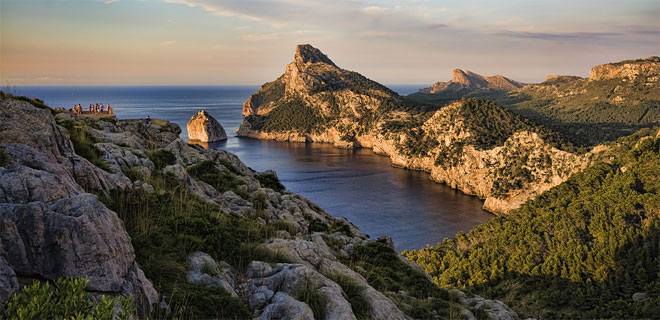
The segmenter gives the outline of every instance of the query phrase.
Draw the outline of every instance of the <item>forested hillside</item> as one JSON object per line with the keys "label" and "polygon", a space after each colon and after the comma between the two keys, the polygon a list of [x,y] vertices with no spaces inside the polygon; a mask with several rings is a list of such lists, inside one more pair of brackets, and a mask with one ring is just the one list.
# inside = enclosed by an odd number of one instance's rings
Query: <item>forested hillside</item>
{"label": "forested hillside", "polygon": [[407,258],[424,267],[440,286],[466,288],[490,298],[503,300],[524,316],[545,318],[656,318],[660,313],[660,198],[660,135],[657,129],[645,129],[634,135],[622,138],[612,146],[605,160],[594,165],[507,215],[495,218],[465,234],[459,233],[455,239],[446,239],[435,247],[403,252]]}
{"label": "forested hillside", "polygon": [[528,85],[518,90],[463,89],[456,91],[445,91],[432,94],[421,92],[409,95],[408,99],[441,107],[446,104],[466,97],[476,97],[492,100],[512,111],[563,134],[565,138],[578,145],[591,146],[623,136],[628,135],[644,127],[651,127],[660,123],[660,85],[659,80],[660,60],[657,56],[644,59],[630,60],[592,67],[592,77],[586,78],[571,76],[548,76],[547,80],[541,83]]}

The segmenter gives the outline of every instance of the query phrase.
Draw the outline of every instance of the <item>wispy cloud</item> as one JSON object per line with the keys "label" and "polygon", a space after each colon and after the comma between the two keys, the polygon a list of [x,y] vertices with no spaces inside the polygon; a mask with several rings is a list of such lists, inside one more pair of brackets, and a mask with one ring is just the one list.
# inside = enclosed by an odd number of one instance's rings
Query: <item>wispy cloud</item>
{"label": "wispy cloud", "polygon": [[172,45],[176,43],[176,40],[165,40],[167,41],[163,41],[158,44],[161,46],[168,46]]}
{"label": "wispy cloud", "polygon": [[110,4],[120,1],[118,0],[104,0],[104,2],[102,3],[106,4]]}
{"label": "wispy cloud", "polygon": [[593,40],[624,35],[617,32],[585,32],[563,33],[539,32],[530,32],[508,31],[500,31],[493,34],[500,36],[515,38],[527,39],[548,40],[556,41],[577,40],[581,41],[586,40]]}

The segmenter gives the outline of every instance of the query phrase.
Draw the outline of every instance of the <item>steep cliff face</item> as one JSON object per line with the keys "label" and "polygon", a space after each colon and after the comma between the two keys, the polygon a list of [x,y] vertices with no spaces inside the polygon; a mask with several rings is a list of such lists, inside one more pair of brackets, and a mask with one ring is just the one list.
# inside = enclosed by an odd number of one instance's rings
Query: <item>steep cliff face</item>
{"label": "steep cliff face", "polygon": [[[590,154],[580,155],[558,149],[562,142],[556,135],[525,120],[491,103],[477,99],[460,101],[435,111],[427,111],[423,105],[411,103],[384,87],[355,73],[341,69],[327,60],[303,64],[298,63],[301,50],[309,50],[309,45],[298,47],[293,63],[287,66],[285,74],[275,81],[282,90],[280,94],[263,96],[274,87],[273,83],[266,84],[244,104],[244,114],[248,114],[238,131],[239,135],[265,139],[301,142],[327,142],[343,148],[363,147],[370,148],[375,152],[389,157],[395,166],[429,172],[432,179],[463,191],[486,199],[485,208],[496,213],[505,213],[546,190],[564,181],[573,173],[587,165]],[[261,105],[255,103],[255,96],[270,101]]]}
{"label": "steep cliff face", "polygon": [[466,89],[470,90],[483,89],[488,89],[508,91],[515,90],[524,87],[522,83],[510,79],[501,75],[486,77],[467,70],[455,69],[453,72],[452,80],[447,82],[437,82],[429,88],[421,89],[420,92],[433,94],[437,93],[441,93],[445,91],[456,91]]}
{"label": "steep cliff face", "polygon": [[622,61],[617,63],[612,63],[595,66],[590,71],[590,80],[626,79],[635,80],[640,77],[644,78],[651,77],[657,77],[660,72],[660,57],[654,56],[643,59]]}

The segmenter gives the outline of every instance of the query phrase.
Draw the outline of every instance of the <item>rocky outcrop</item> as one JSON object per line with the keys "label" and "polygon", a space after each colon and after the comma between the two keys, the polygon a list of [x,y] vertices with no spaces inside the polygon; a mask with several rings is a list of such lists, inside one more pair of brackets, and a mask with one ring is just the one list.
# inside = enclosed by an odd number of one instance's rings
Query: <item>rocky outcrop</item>
{"label": "rocky outcrop", "polygon": [[197,114],[193,115],[187,124],[188,137],[191,140],[203,142],[212,142],[226,140],[227,136],[224,129],[219,122],[204,110],[200,110]]}
{"label": "rocky outcrop", "polygon": [[622,61],[617,63],[612,63],[595,66],[590,71],[590,80],[624,79],[634,80],[640,78],[657,77],[660,72],[660,57],[653,56],[643,59]]}
{"label": "rocky outcrop", "polygon": [[[518,207],[527,200],[560,183],[587,165],[590,154],[580,156],[559,149],[534,132],[539,130],[504,109],[484,103],[484,108],[462,100],[424,115],[412,108],[402,98],[377,83],[321,59],[303,63],[298,49],[293,62],[287,65],[285,73],[274,82],[266,84],[254,95],[244,105],[243,114],[247,115],[238,131],[238,135],[264,139],[298,142],[325,142],[343,148],[365,147],[389,158],[394,166],[429,172],[431,179],[485,199],[485,209],[495,213],[505,213]],[[277,104],[287,109],[295,105],[316,115],[318,124],[310,129],[308,123],[315,119],[300,120],[300,127],[268,125]],[[506,78],[496,76],[488,78],[459,70],[455,74],[455,85],[488,87],[507,82]],[[484,147],[473,142],[482,139],[499,141]],[[512,128],[507,139],[500,138],[504,131],[504,127]],[[493,132],[482,129],[490,121]],[[274,124],[289,120],[277,118]],[[518,88],[522,84],[509,82]],[[519,179],[521,172],[525,174],[524,179]],[[512,171],[514,164],[520,171]]]}
{"label": "rocky outcrop", "polygon": [[116,213],[109,210],[94,196],[84,191],[91,190],[102,192],[112,188],[130,186],[131,182],[122,174],[103,171],[75,153],[67,131],[56,124],[52,115],[48,110],[38,109],[25,102],[4,100],[0,102],[0,147],[8,154],[10,165],[0,169],[0,257],[5,264],[2,270],[12,270],[18,276],[31,278],[54,279],[61,277],[83,277],[89,280],[88,289],[101,293],[129,295],[134,296],[141,316],[149,315],[153,303],[157,302],[157,294],[136,263],[130,239]]}
{"label": "rocky outcrop", "polygon": [[465,70],[459,69],[454,69],[452,80],[445,82],[437,82],[429,88],[421,89],[420,92],[433,94],[448,91],[456,91],[464,89],[474,90],[479,89],[486,89],[510,91],[518,89],[524,86],[524,84],[500,75],[498,75],[487,77]]}
{"label": "rocky outcrop", "polygon": [[190,268],[187,275],[187,282],[193,284],[200,284],[210,286],[220,287],[224,289],[233,296],[238,297],[234,289],[233,273],[231,270],[231,266],[224,262],[223,261],[217,262],[209,255],[203,252],[194,252],[188,256]]}

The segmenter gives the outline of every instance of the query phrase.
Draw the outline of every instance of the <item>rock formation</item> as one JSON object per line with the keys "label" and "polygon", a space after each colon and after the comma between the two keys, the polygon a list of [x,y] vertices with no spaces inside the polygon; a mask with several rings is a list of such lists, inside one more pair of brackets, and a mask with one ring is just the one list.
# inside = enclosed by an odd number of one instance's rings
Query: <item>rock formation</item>
{"label": "rock formation", "polygon": [[225,131],[218,121],[204,110],[200,110],[197,114],[193,115],[187,124],[188,137],[191,140],[203,142],[212,142],[226,140],[227,138]]}
{"label": "rock formation", "polygon": [[509,91],[518,89],[524,86],[523,84],[500,75],[485,77],[467,70],[455,69],[453,72],[453,79],[447,82],[437,82],[429,88],[421,89],[421,92],[434,94],[446,91],[456,91],[464,89],[474,90],[477,89],[488,89]]}
{"label": "rock formation", "polygon": [[[326,142],[342,148],[365,147],[390,158],[394,166],[429,172],[431,179],[485,199],[485,209],[495,213],[505,213],[518,207],[527,200],[564,181],[571,175],[587,165],[589,155],[580,156],[559,149],[548,141],[552,136],[537,135],[536,131],[542,131],[506,110],[483,101],[475,102],[460,101],[432,112],[423,113],[414,105],[385,87],[354,72],[341,69],[309,45],[300,45],[296,50],[294,61],[287,66],[284,74],[278,79],[263,86],[245,102],[243,110],[245,118],[237,134],[256,138],[300,142]],[[518,87],[522,84],[498,76],[487,78],[458,70],[455,74],[454,86],[495,86],[501,84],[503,89],[508,84]],[[498,142],[480,146],[476,141],[484,139]],[[524,171],[525,178],[518,177]],[[309,59],[308,56],[324,58]],[[521,170],[512,171],[513,166]]]}
{"label": "rock formation", "polygon": [[[93,195],[86,193],[86,190],[101,192],[114,188],[130,186],[131,182],[123,174],[109,173],[100,169],[75,153],[67,131],[56,124],[53,116],[49,110],[39,109],[27,103],[14,100],[0,101],[0,147],[10,158],[8,168],[0,168],[0,258],[4,263],[0,266],[4,274],[15,273],[19,279],[53,279],[70,276],[87,278],[89,282],[88,289],[101,293],[131,295],[135,297],[139,313],[143,317],[150,313],[152,304],[157,302],[157,293],[137,265],[130,239],[116,213],[109,210]],[[0,298],[7,298],[7,294],[0,294]]]}
{"label": "rock formation", "polygon": [[622,61],[617,63],[612,63],[595,66],[590,71],[590,80],[624,79],[634,80],[640,77],[644,78],[651,77],[657,77],[660,73],[660,57],[654,56],[643,59]]}
{"label": "rock formation", "polygon": [[[349,266],[345,261],[357,248],[376,243],[347,221],[335,218],[303,197],[285,190],[277,191],[264,186],[258,178],[266,173],[254,172],[231,153],[187,144],[177,137],[181,130],[177,126],[163,121],[155,121],[150,127],[133,120],[108,121],[93,119],[83,119],[68,113],[57,113],[57,122],[49,110],[39,109],[26,102],[3,100],[0,104],[0,150],[8,155],[9,162],[0,171],[0,307],[4,305],[9,295],[31,279],[54,279],[66,276],[86,278],[90,280],[88,289],[98,294],[135,296],[140,318],[147,318],[158,303],[166,309],[165,296],[160,297],[136,262],[136,255],[124,225],[116,213],[108,209],[91,191],[101,196],[115,189],[136,189],[159,195],[165,191],[147,183],[151,175],[168,175],[168,182],[176,183],[192,196],[217,208],[217,214],[252,219],[260,224],[282,226],[263,243],[258,244],[261,249],[279,253],[290,259],[291,263],[270,263],[250,260],[246,270],[235,271],[234,267],[224,262],[222,256],[212,256],[203,252],[186,252],[188,263],[184,266],[187,284],[224,288],[232,299],[243,299],[255,319],[314,319],[313,308],[296,298],[298,288],[303,285],[309,286],[323,297],[326,319],[356,319],[350,300],[343,288],[332,279],[332,275],[344,275],[354,282],[367,304],[365,313],[373,319],[409,319],[403,309],[410,311],[410,305],[426,305],[427,298],[408,297],[403,291],[397,293],[378,291],[363,274],[366,270]],[[226,175],[242,183],[238,190],[224,192],[190,175],[188,168],[202,162],[211,162]],[[104,171],[75,153],[68,131],[58,123],[91,135],[101,158],[110,167]],[[173,153],[172,163],[160,168],[146,156],[154,148]],[[312,224],[343,225],[342,232],[313,231]],[[451,306],[468,313],[476,307],[444,300],[439,306]],[[323,57],[302,53],[300,62],[308,64]],[[508,311],[497,317],[518,319],[515,312]],[[484,299],[483,310],[499,304]],[[157,265],[156,270],[170,272],[167,265]],[[388,247],[395,260],[406,261]],[[433,285],[429,279],[422,276],[423,286]],[[128,172],[139,173],[144,181],[134,177]],[[421,272],[416,268],[408,267],[409,272]]]}

